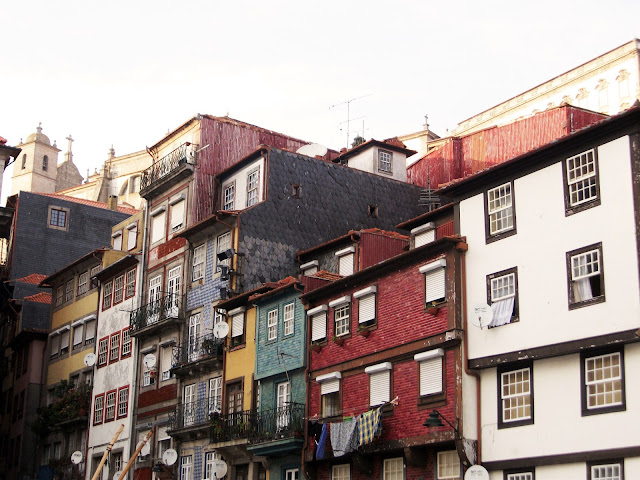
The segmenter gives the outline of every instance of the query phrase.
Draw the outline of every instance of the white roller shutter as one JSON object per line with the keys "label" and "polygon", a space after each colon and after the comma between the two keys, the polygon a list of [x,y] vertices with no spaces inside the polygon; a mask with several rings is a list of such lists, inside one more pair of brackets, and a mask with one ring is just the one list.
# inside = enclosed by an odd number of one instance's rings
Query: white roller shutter
{"label": "white roller shutter", "polygon": [[367,322],[376,319],[376,297],[375,292],[374,294],[370,294],[360,298],[359,301],[359,323]]}
{"label": "white roller shutter", "polygon": [[414,355],[414,359],[419,362],[420,388],[420,395],[422,396],[443,392],[443,359],[444,353],[443,349],[436,349]]}
{"label": "white roller shutter", "polygon": [[175,203],[171,205],[171,218],[170,220],[171,224],[170,226],[172,230],[177,229],[183,225],[184,221],[184,214],[185,200],[181,199]]}
{"label": "white roller shutter", "polygon": [[68,329],[61,333],[61,344],[60,346],[61,350],[70,348],[69,347],[69,341],[70,333]]}
{"label": "white roller shutter", "polygon": [[85,340],[91,340],[95,338],[95,334],[96,322],[95,320],[90,320],[85,323]]}
{"label": "white roller shutter", "polygon": [[336,378],[328,380],[322,382],[321,385],[321,395],[324,395],[332,393],[339,392],[340,382],[339,378]]}
{"label": "white roller shutter", "polygon": [[311,340],[315,341],[323,339],[326,337],[326,312],[323,312],[316,314],[311,317]]}
{"label": "white roller shutter", "polygon": [[244,312],[232,315],[232,322],[231,331],[232,337],[238,337],[243,335],[244,331]]}
{"label": "white roller shutter", "polygon": [[370,406],[374,406],[384,404],[390,400],[390,371],[388,370],[377,372],[369,375],[370,385]]}
{"label": "white roller shutter", "polygon": [[438,268],[425,273],[425,281],[426,289],[425,298],[427,303],[439,299],[445,298],[445,268]]}
{"label": "white roller shutter", "polygon": [[82,324],[80,324],[74,327],[73,340],[73,344],[74,348],[78,345],[82,344],[83,342],[83,333]]}
{"label": "white roller shutter", "polygon": [[354,270],[354,254],[350,253],[350,254],[343,255],[339,257],[339,274],[343,276],[348,276],[353,274]]}
{"label": "white roller shutter", "polygon": [[430,229],[425,231],[424,231],[415,235],[414,240],[414,248],[417,248],[431,242],[435,240],[435,229]]}
{"label": "white roller shutter", "polygon": [[165,232],[165,215],[164,210],[153,217],[152,222],[151,242],[154,243],[164,238]]}

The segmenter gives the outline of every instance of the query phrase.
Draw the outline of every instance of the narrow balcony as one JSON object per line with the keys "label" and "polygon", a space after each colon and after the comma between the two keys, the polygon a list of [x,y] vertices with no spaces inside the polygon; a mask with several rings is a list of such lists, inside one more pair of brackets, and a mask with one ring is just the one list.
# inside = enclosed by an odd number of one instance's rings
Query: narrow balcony
{"label": "narrow balcony", "polygon": [[221,368],[222,362],[224,339],[215,338],[212,333],[195,337],[188,337],[179,347],[174,347],[173,352],[172,372],[177,376],[183,376],[204,371],[209,371],[214,368]]}
{"label": "narrow balcony", "polygon": [[226,415],[222,415],[214,412],[211,417],[210,434],[210,443],[219,443],[230,442],[236,440],[246,440],[256,420],[256,412],[252,410],[247,410]]}
{"label": "narrow balcony", "polygon": [[186,142],[152,164],[153,165],[142,173],[140,196],[144,198],[149,198],[154,192],[159,193],[158,187],[165,190],[192,174],[194,166],[197,162],[198,145]]}
{"label": "narrow balcony", "polygon": [[267,455],[291,453],[296,451],[300,451],[304,443],[304,424],[305,404],[291,403],[286,406],[258,413],[248,435],[248,445],[247,449],[252,451],[255,455]]}
{"label": "narrow balcony", "polygon": [[193,402],[178,404],[174,411],[169,414],[169,426],[168,433],[175,438],[178,438],[182,440],[200,438],[206,438],[211,424],[211,416],[220,408],[211,400],[207,398]]}
{"label": "narrow balcony", "polygon": [[169,294],[153,302],[147,304],[135,310],[130,313],[130,336],[139,336],[149,334],[155,332],[172,325],[178,325],[184,317],[185,296],[181,295]]}

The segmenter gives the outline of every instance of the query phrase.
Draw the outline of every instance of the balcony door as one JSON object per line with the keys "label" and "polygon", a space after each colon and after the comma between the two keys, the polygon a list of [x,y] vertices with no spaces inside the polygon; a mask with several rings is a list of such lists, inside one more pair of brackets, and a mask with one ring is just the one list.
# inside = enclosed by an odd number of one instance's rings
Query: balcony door
{"label": "balcony door", "polygon": [[234,425],[238,424],[242,422],[243,398],[242,382],[235,382],[227,385],[227,411],[230,423]]}
{"label": "balcony door", "polygon": [[183,409],[184,427],[189,426],[195,424],[195,414],[196,384],[193,384],[184,386],[183,399]]}
{"label": "balcony door", "polygon": [[188,357],[190,362],[197,361],[199,357],[201,339],[200,338],[201,323],[200,319],[201,315],[200,313],[196,313],[189,317],[188,344]]}
{"label": "balcony door", "polygon": [[156,323],[159,319],[160,308],[160,304],[162,285],[162,275],[158,275],[150,279],[149,283],[148,304],[148,324]]}
{"label": "balcony door", "polygon": [[177,266],[169,270],[168,274],[167,293],[168,296],[167,301],[168,302],[167,309],[167,318],[177,318],[178,316],[179,299],[181,291],[181,286],[180,282],[181,278],[181,266]]}
{"label": "balcony door", "polygon": [[289,426],[290,416],[290,410],[289,406],[290,404],[291,386],[289,381],[277,384],[277,429],[280,430],[284,429]]}

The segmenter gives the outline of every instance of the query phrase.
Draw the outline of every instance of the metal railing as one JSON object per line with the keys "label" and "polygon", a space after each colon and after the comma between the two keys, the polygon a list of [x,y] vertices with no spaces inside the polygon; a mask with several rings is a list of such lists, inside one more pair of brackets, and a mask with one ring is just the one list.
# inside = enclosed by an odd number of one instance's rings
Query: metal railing
{"label": "metal railing", "polygon": [[186,164],[195,165],[197,161],[198,144],[184,143],[157,161],[149,168],[143,172],[141,182],[141,190],[150,186],[155,182],[162,179],[181,166]]}
{"label": "metal railing", "polygon": [[178,405],[173,412],[169,413],[169,430],[175,430],[198,426],[205,426],[210,425],[212,416],[220,407],[212,400],[206,398],[194,402],[184,403]]}
{"label": "metal railing", "polygon": [[304,416],[305,408],[304,404],[290,403],[288,405],[271,410],[258,413],[252,428],[249,433],[248,442],[254,444],[287,438],[297,436],[302,436],[304,431]]}
{"label": "metal railing", "polygon": [[225,415],[214,413],[211,416],[211,433],[210,438],[212,443],[224,442],[230,440],[247,438],[255,423],[256,419],[256,412],[252,410],[247,410]]}
{"label": "metal railing", "polygon": [[173,348],[173,358],[172,367],[179,367],[186,364],[209,358],[222,357],[224,340],[217,338],[212,334],[208,334],[185,339],[181,345]]}
{"label": "metal railing", "polygon": [[130,312],[130,320],[131,334],[145,328],[159,323],[169,319],[175,319],[183,317],[184,296],[173,294],[169,294],[156,301],[147,304],[137,309]]}

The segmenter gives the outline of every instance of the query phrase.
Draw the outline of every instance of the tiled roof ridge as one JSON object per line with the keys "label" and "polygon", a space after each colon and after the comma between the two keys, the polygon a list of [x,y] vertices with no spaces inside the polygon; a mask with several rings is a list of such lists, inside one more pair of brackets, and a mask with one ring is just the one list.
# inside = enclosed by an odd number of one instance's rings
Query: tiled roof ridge
{"label": "tiled roof ridge", "polygon": [[397,232],[385,230],[375,227],[374,228],[362,229],[353,233],[368,233],[377,234],[382,236],[386,236],[391,238],[395,238],[404,240],[408,240],[409,238],[408,236],[401,234]]}
{"label": "tiled roof ridge", "polygon": [[225,116],[223,117],[206,114],[202,115],[209,119],[219,121],[226,123],[244,127],[261,132],[279,136],[288,139],[308,144],[311,142],[297,138],[266,128],[262,127],[240,120],[235,119],[231,117]]}
{"label": "tiled roof ridge", "polygon": [[309,275],[309,277],[313,277],[325,280],[338,280],[343,278],[343,276],[326,270],[321,270],[312,275]]}
{"label": "tiled roof ridge", "polygon": [[38,285],[42,282],[41,281],[48,277],[47,276],[47,275],[35,273],[33,273],[18,279],[13,280],[16,282],[26,283],[29,284]]}
{"label": "tiled roof ridge", "polygon": [[51,293],[44,292],[40,292],[38,293],[33,295],[27,296],[23,298],[23,301],[28,301],[32,302],[39,303],[51,304],[52,297]]}
{"label": "tiled roof ridge", "polygon": [[[56,193],[30,192],[39,195],[46,196],[75,203],[82,204],[93,207],[97,208],[101,208],[106,210],[110,210],[107,203],[73,197]],[[117,212],[133,215],[137,214],[139,210],[132,208],[126,207],[119,205],[117,208]]]}

